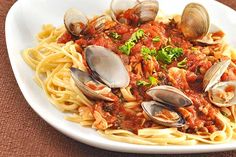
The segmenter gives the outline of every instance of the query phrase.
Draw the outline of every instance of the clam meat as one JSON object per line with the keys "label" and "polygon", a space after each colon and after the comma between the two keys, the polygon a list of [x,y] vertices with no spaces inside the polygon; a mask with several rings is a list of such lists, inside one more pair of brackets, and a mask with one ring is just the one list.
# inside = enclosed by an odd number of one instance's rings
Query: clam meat
{"label": "clam meat", "polygon": [[91,45],[92,46],[88,46],[85,50],[86,61],[90,71],[91,71],[91,74],[87,73],[75,68],[71,68],[71,75],[75,83],[80,90],[86,95],[91,98],[98,99],[100,99],[108,101],[114,101],[114,96],[111,91],[111,88],[123,88],[128,86],[130,80],[129,75],[119,56],[118,56],[113,52],[103,47],[99,46]]}
{"label": "clam meat", "polygon": [[190,98],[187,97],[183,92],[176,88],[171,86],[164,85],[162,86],[157,86],[150,89],[147,92],[148,95],[151,96],[154,101],[147,101],[142,103],[141,105],[143,109],[145,114],[151,119],[158,124],[170,127],[182,127],[185,123],[185,122],[182,116],[177,110],[180,107],[185,107],[193,104],[193,103]]}
{"label": "clam meat", "polygon": [[203,81],[203,86],[206,92],[208,92],[209,100],[215,105],[219,107],[226,107],[231,106],[236,104],[236,82],[235,80],[220,82],[221,77],[227,69],[229,66],[231,62],[231,60],[224,60],[226,61],[221,61],[215,64],[209,69],[208,70],[204,76]]}
{"label": "clam meat", "polygon": [[143,23],[155,20],[156,17],[159,10],[159,5],[157,1],[155,0],[112,0],[111,5],[110,3],[111,15],[114,21],[121,23],[127,23],[127,19],[124,17],[120,17],[119,15],[130,9],[133,9],[134,11],[134,15],[135,15],[139,18],[139,22]]}
{"label": "clam meat", "polygon": [[226,82],[222,82],[218,83],[214,86],[212,88],[209,92],[209,98],[211,102],[217,106],[222,107],[228,107],[236,104],[236,81],[228,81]]}
{"label": "clam meat", "polygon": [[154,101],[149,101],[147,102],[143,102],[141,105],[144,111],[150,119],[159,124],[164,126],[173,127],[181,127],[184,125],[185,121],[181,115],[180,114],[169,107],[166,106],[158,102]]}
{"label": "clam meat", "polygon": [[80,70],[75,68],[71,68],[71,75],[77,87],[86,95],[91,98],[96,99],[100,99],[108,101],[114,101],[112,98],[108,97],[106,96],[111,93],[111,89],[109,88],[105,85],[95,80],[86,72],[84,72]]}
{"label": "clam meat", "polygon": [[67,10],[64,16],[64,24],[68,32],[74,36],[79,36],[83,31],[85,34],[90,27],[91,26],[93,26],[96,31],[100,31],[104,30],[107,21],[111,21],[111,20],[108,16],[104,15],[98,17],[94,19],[89,20],[83,13],[76,9],[72,8]]}

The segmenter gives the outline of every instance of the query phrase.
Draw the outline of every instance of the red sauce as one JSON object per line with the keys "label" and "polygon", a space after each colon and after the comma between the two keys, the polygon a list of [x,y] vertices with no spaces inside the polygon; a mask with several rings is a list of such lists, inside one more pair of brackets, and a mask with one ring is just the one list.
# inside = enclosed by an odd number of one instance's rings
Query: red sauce
{"label": "red sauce", "polygon": [[64,44],[72,40],[72,36],[67,32],[65,32],[58,40],[57,42],[59,43],[63,43]]}
{"label": "red sauce", "polygon": [[[193,106],[186,107],[178,110],[185,117],[187,128],[180,128],[181,131],[192,133],[203,130],[210,132],[214,132],[222,127],[220,123],[218,123],[215,116],[218,111],[218,109],[212,105],[206,96],[203,92],[202,82],[205,72],[212,66],[213,62],[206,59],[207,55],[206,55],[200,51],[203,47],[200,45],[195,45],[185,38],[176,24],[166,24],[155,22],[149,22],[145,24],[140,24],[138,17],[134,14],[133,10],[129,10],[124,13],[117,16],[119,20],[126,20],[126,24],[116,24],[105,31],[101,32],[92,31],[89,37],[83,36],[75,41],[79,46],[82,49],[89,45],[99,45],[110,49],[119,55],[124,62],[125,66],[129,68],[131,92],[139,103],[151,100],[151,99],[146,93],[147,90],[154,86],[139,86],[135,83],[139,80],[149,81],[150,76],[155,77],[160,85],[171,85],[182,90],[193,102]],[[125,129],[137,133],[138,129],[155,126],[156,124],[145,117],[140,106],[140,105],[130,110],[124,109],[124,98],[122,98],[120,91],[116,91],[116,101],[111,103],[102,101],[97,101],[94,109],[100,113],[105,118],[112,129]],[[178,47],[183,49],[183,55],[175,60],[171,64],[167,65],[154,59],[151,63],[149,60],[144,60],[142,55],[140,52],[143,46],[157,50],[168,45],[174,47]],[[126,41],[130,39],[131,35],[139,29],[142,29],[145,33],[145,37],[137,41],[132,49],[129,56],[124,55],[119,49],[120,46],[125,44]],[[187,60],[186,66],[184,69],[186,72],[185,77],[178,75],[175,76],[175,82],[168,77],[168,69],[177,66],[178,62],[182,61],[185,57]],[[57,41],[62,43],[66,42],[72,38],[66,33]],[[108,35],[112,32],[116,32],[122,37],[118,40]],[[190,50],[192,46],[198,47],[199,51]],[[153,38],[159,37],[161,41],[153,42]],[[224,74],[221,80],[226,80],[228,75]],[[137,68],[141,68],[141,74],[135,69]],[[233,89],[229,88],[225,89],[230,91]],[[141,63],[141,67],[137,66]],[[89,87],[93,89],[94,87]]]}

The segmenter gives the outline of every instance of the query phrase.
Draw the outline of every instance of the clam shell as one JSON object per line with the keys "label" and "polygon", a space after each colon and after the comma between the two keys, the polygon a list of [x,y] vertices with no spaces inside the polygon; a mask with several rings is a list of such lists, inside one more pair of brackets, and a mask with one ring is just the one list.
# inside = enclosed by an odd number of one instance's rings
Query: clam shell
{"label": "clam shell", "polygon": [[81,32],[85,29],[88,23],[88,19],[87,18],[83,13],[76,9],[72,8],[67,10],[64,16],[64,24],[68,32],[69,32],[73,35],[75,36],[79,36]]}
{"label": "clam shell", "polygon": [[97,31],[103,31],[104,30],[106,25],[105,26],[106,22],[111,20],[111,18],[106,15],[102,15],[94,19],[89,22],[89,27],[91,25],[95,27],[93,28]]}
{"label": "clam shell", "polygon": [[236,81],[228,81],[226,82],[220,82],[214,85],[209,92],[208,91],[210,101],[214,104],[219,107],[228,107],[236,104]]}
{"label": "clam shell", "polygon": [[92,46],[88,46],[85,50],[86,60],[88,65],[92,72],[93,78],[102,82],[111,88],[123,88],[128,86],[130,81],[130,78],[128,73],[122,61],[119,56],[110,50],[100,46],[90,45]]}
{"label": "clam shell", "polygon": [[231,62],[231,60],[224,60],[226,61],[222,61],[215,64],[209,69],[207,71],[204,76],[203,81],[203,88],[205,92],[210,90],[216,83],[220,81],[220,79],[223,74],[227,69]]}
{"label": "clam shell", "polygon": [[167,104],[171,106],[178,107],[182,107],[189,106],[193,104],[192,100],[186,96],[183,92],[178,89],[171,86],[163,85],[161,86],[157,86],[152,88],[147,91],[147,94],[152,97],[152,99],[162,103]]}
{"label": "clam shell", "polygon": [[138,0],[112,0],[111,5],[110,3],[111,17],[112,17],[114,21],[118,22],[120,21],[117,21],[116,16],[118,15],[124,11],[125,11],[132,8],[138,4],[139,3]]}
{"label": "clam shell", "polygon": [[197,42],[208,45],[214,45],[222,43],[223,39],[223,37],[216,40],[212,38],[212,34],[214,33],[222,31],[222,29],[221,29],[217,26],[213,24],[211,24],[208,34],[206,35],[201,39],[196,40]]}
{"label": "clam shell", "polygon": [[[158,102],[154,101],[149,101],[147,102],[143,102],[141,105],[144,111],[151,120],[158,124],[169,127],[180,127],[184,126],[185,122],[185,121],[181,115],[179,115],[181,114],[166,106]],[[177,117],[174,119],[165,119],[160,117],[156,117],[155,114],[160,113],[160,110],[161,112],[163,108],[164,109],[168,110]]]}
{"label": "clam shell", "polygon": [[196,3],[189,3],[185,8],[182,14],[181,21],[181,29],[185,37],[189,38],[190,39],[198,39],[203,37],[207,34],[210,27],[210,19],[207,11],[203,5]]}
{"label": "clam shell", "polygon": [[111,11],[111,15],[114,21],[121,23],[126,23],[126,20],[124,19],[120,19],[119,22],[116,18],[119,14],[129,9],[134,9],[136,14],[140,17],[140,22],[143,23],[150,21],[155,20],[156,17],[159,10],[159,5],[157,1],[155,0],[112,0],[110,7]]}
{"label": "clam shell", "polygon": [[147,1],[143,1],[135,6],[135,12],[140,18],[140,22],[143,23],[151,21],[154,21],[158,13],[159,9],[159,3],[157,1],[153,0],[145,0]]}
{"label": "clam shell", "polygon": [[77,87],[87,96],[93,99],[100,99],[108,101],[114,101],[114,100],[108,97],[102,95],[96,92],[90,88],[85,85],[86,82],[92,81],[97,84],[101,84],[100,82],[96,81],[87,73],[75,68],[71,68],[70,71],[71,69],[71,74],[72,78],[74,81]]}

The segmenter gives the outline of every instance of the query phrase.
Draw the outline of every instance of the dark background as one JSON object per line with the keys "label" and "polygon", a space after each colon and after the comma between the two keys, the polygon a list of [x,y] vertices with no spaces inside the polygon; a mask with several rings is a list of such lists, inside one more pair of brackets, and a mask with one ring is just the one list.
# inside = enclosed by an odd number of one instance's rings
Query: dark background
{"label": "dark background", "polygon": [[[64,156],[97,157],[107,157],[105,156],[122,157],[134,156],[143,157],[160,157],[165,155],[149,155],[132,154],[111,152],[95,148],[81,143],[67,137],[50,126],[35,113],[26,102],[15,80],[8,57],[5,41],[4,27],[6,14],[15,1],[16,0],[0,0],[0,73],[0,142],[0,157],[17,156],[55,156],[59,157]],[[229,152],[211,153],[207,154],[189,155],[174,155],[178,157],[190,157],[194,156],[211,157],[236,157],[236,151],[231,151]],[[217,0],[235,9],[236,9],[236,0]]]}

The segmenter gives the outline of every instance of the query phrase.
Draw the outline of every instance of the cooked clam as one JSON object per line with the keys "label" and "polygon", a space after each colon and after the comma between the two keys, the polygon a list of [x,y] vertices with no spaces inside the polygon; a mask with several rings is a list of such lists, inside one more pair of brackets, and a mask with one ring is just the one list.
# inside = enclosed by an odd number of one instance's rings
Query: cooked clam
{"label": "cooked clam", "polygon": [[210,26],[210,19],[207,11],[204,6],[201,5],[197,3],[189,3],[185,8],[182,14],[181,21],[181,29],[185,37],[195,40],[195,39],[199,39],[203,37],[208,33]]}
{"label": "cooked clam", "polygon": [[75,68],[71,68],[71,74],[74,81],[78,88],[86,95],[92,98],[96,99],[100,99],[108,101],[114,101],[111,96],[115,96],[111,93],[111,88],[122,88],[128,86],[130,80],[129,75],[119,56],[104,47],[92,45],[93,46],[88,46],[85,50],[86,60],[89,67],[91,71],[91,75],[88,73]]}
{"label": "cooked clam", "polygon": [[125,23],[128,21],[124,17],[117,19],[117,16],[123,12],[129,9],[134,9],[134,13],[138,16],[141,23],[144,23],[150,21],[155,20],[156,17],[159,10],[159,6],[157,1],[155,0],[112,0],[110,7],[112,16],[112,18],[116,21],[120,23]]}
{"label": "cooked clam", "polygon": [[[103,84],[95,80],[86,72],[84,72],[80,70],[75,68],[71,68],[71,75],[77,87],[86,95],[91,98],[96,99],[100,99],[108,101],[114,101],[113,99],[106,96],[104,96],[111,92],[111,89],[106,86]],[[91,88],[89,88],[89,83],[96,87],[99,87],[98,91]]]}
{"label": "cooked clam", "polygon": [[159,10],[159,5],[157,1],[153,1],[149,0],[150,1],[145,0],[147,1],[144,1],[140,3],[135,6],[135,13],[139,16],[141,24],[142,23],[143,23],[155,20],[156,17]]}
{"label": "cooked clam", "polygon": [[114,21],[116,21],[122,23],[126,23],[126,20],[124,18],[117,20],[117,18],[116,17],[124,11],[125,11],[132,8],[138,4],[139,2],[136,0],[112,0],[112,1],[110,5],[111,15]]}
{"label": "cooked clam", "polygon": [[209,91],[216,83],[220,81],[220,79],[223,74],[227,69],[231,62],[231,60],[224,60],[226,61],[222,61],[217,63],[210,67],[212,68],[208,69],[204,76],[203,81],[203,87],[204,91]]}
{"label": "cooked clam", "polygon": [[176,88],[171,86],[164,85],[162,86],[157,86],[150,89],[147,92],[148,95],[151,96],[154,101],[143,102],[141,105],[144,111],[148,116],[151,119],[155,122],[162,125],[172,127],[182,127],[185,123],[185,122],[182,116],[176,109],[180,107],[185,107],[193,104],[193,103],[190,98],[189,98],[181,91]]}
{"label": "cooked clam", "polygon": [[213,24],[210,24],[210,20],[209,15],[206,9],[202,5],[195,3],[191,3],[187,5],[184,10],[181,19],[181,24],[180,24],[182,32],[183,32],[184,36],[195,41],[203,44],[212,45],[221,43],[224,36],[224,34],[220,28]]}
{"label": "cooked clam", "polygon": [[90,27],[91,26],[93,26],[96,31],[102,31],[105,27],[105,23],[111,19],[108,16],[104,15],[98,17],[89,21],[89,19],[83,13],[76,9],[72,8],[68,10],[67,10],[64,16],[64,24],[68,32],[75,36],[79,36],[82,32],[85,32],[85,34]]}
{"label": "cooked clam", "polygon": [[87,17],[81,12],[79,10],[72,8],[68,10],[67,10],[64,16],[64,23],[67,30],[69,32],[73,35],[75,36],[79,36],[80,33],[87,27],[88,21]]}
{"label": "cooked clam", "polygon": [[230,81],[220,82],[221,77],[225,71],[226,71],[229,66],[231,62],[231,60],[225,60],[227,61],[222,61],[215,64],[207,71],[203,79],[203,86],[206,92],[207,91],[208,92],[209,100],[215,105],[219,107],[226,107],[231,106],[236,104],[236,81]]}
{"label": "cooked clam", "polygon": [[150,101],[146,102],[143,102],[141,105],[144,111],[150,119],[159,124],[164,125],[162,126],[175,127],[182,127],[185,123],[185,121],[181,115],[177,112],[169,107],[166,106],[161,103],[154,101]]}
{"label": "cooked clam", "polygon": [[98,17],[94,19],[93,19],[90,21],[89,22],[88,29],[90,25],[93,26],[96,31],[100,31],[100,32],[104,30],[106,26],[106,22],[109,21],[111,21],[110,17],[109,17],[106,15],[102,15]]}
{"label": "cooked clam", "polygon": [[100,46],[91,45],[93,46],[88,46],[85,50],[86,60],[88,65],[91,70],[93,78],[102,82],[111,88],[121,88],[125,87],[129,85],[130,78],[128,73],[123,63],[120,58],[120,57],[110,50]]}
{"label": "cooked clam", "polygon": [[162,86],[157,86],[152,88],[147,91],[147,94],[152,97],[153,100],[166,104],[171,106],[178,107],[183,107],[192,105],[193,103],[190,98],[187,97],[183,92],[178,89],[171,86],[164,85]]}
{"label": "cooked clam", "polygon": [[225,82],[220,82],[213,86],[209,92],[209,98],[211,102],[217,106],[222,107],[226,107],[231,106],[236,104],[236,81],[229,81]]}
{"label": "cooked clam", "polygon": [[222,43],[224,35],[223,31],[217,26],[213,24],[212,23],[209,29],[209,32],[201,39],[195,40],[198,42],[203,44],[212,45],[218,44]]}
{"label": "cooked clam", "polygon": [[210,19],[207,10],[201,4],[195,3],[191,3],[187,5],[184,10],[181,19],[181,29],[185,37],[189,38],[190,39],[199,39],[203,37],[207,34],[210,27]]}

